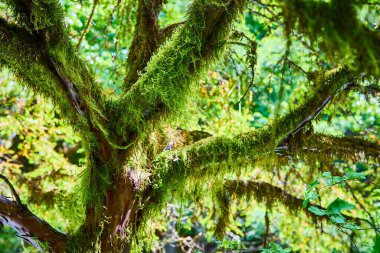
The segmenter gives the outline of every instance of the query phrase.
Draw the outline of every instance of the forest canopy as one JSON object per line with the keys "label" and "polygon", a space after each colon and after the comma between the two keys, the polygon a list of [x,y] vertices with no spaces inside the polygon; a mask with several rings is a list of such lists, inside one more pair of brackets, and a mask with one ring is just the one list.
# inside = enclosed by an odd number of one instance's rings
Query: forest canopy
{"label": "forest canopy", "polygon": [[380,2],[376,0],[186,0],[182,1],[168,0],[1,0],[0,8],[0,252],[352,252],[380,253],[380,180],[378,175],[380,152],[380,109],[379,105],[380,49]]}

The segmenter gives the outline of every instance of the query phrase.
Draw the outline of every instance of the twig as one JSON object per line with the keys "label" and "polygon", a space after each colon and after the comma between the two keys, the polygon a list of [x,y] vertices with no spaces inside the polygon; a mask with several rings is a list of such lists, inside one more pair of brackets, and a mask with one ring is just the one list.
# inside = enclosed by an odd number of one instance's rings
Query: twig
{"label": "twig", "polygon": [[372,224],[370,224],[372,228],[376,231],[378,231],[378,228],[376,226],[376,222],[374,218],[373,218],[369,212],[359,200],[355,194],[351,186],[346,181],[346,185],[352,196],[356,202],[363,210],[368,216]]}
{"label": "twig", "polygon": [[268,209],[266,209],[265,216],[265,224],[266,228],[264,236],[263,245],[264,248],[267,247],[269,233],[270,225],[270,221],[268,213]]}
{"label": "twig", "polygon": [[8,179],[8,178],[1,174],[0,173],[0,178],[5,181],[5,182],[9,187],[13,196],[18,204],[21,206],[22,204],[21,200],[15,189],[12,184]]}
{"label": "twig", "polygon": [[99,1],[100,0],[94,0],[94,3],[92,8],[91,13],[87,21],[85,28],[82,33],[77,45],[76,48],[79,49],[81,43],[84,37],[87,32],[91,22],[92,22],[93,17],[95,10],[96,7]]}

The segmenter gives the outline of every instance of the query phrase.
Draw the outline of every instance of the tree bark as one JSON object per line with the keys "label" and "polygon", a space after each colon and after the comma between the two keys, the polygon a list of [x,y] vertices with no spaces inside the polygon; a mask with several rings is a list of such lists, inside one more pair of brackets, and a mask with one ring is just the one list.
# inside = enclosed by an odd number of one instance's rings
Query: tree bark
{"label": "tree bark", "polygon": [[56,230],[43,220],[38,217],[31,212],[25,205],[21,205],[14,201],[9,200],[3,196],[0,195],[0,219],[1,223],[8,225],[15,230],[18,234],[18,236],[37,248],[41,249],[38,241],[45,243],[47,243],[49,247],[52,252],[62,253],[65,252],[66,247],[68,240],[68,236]]}

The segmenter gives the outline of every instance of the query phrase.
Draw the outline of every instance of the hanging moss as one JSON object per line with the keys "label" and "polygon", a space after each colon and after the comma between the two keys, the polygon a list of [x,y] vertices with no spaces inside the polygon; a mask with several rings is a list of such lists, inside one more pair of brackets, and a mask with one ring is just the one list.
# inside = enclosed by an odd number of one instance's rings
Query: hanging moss
{"label": "hanging moss", "polygon": [[[287,33],[289,34],[291,29],[299,29],[312,40],[318,42],[323,50],[324,50],[330,55],[332,59],[342,59],[342,56],[347,61],[354,61],[356,64],[350,67],[357,71],[363,71],[379,76],[380,72],[380,34],[379,30],[372,30],[364,24],[358,19],[357,10],[363,3],[359,1],[350,0],[344,1],[340,0],[322,1],[286,0],[283,4],[283,8]],[[337,58],[336,52],[341,53]]]}

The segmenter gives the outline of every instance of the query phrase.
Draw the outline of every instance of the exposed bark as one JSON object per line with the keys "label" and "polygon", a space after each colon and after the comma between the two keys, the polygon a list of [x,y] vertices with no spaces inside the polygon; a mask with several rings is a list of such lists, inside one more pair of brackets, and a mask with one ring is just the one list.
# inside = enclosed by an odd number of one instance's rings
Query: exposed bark
{"label": "exposed bark", "polygon": [[105,208],[106,225],[101,236],[101,244],[102,252],[114,252],[129,251],[131,237],[136,230],[135,223],[136,225],[138,203],[137,194],[139,187],[139,183],[140,183],[135,171],[132,169],[123,175],[117,174],[114,181],[115,183],[115,188],[107,192]]}
{"label": "exposed bark", "polygon": [[0,195],[0,219],[1,223],[8,225],[15,230],[18,234],[18,236],[37,248],[40,248],[38,241],[48,244],[52,252],[62,253],[65,252],[66,245],[68,240],[68,236],[56,230],[43,220],[38,217],[31,212],[25,205],[20,205],[18,202],[9,200],[3,196]]}

